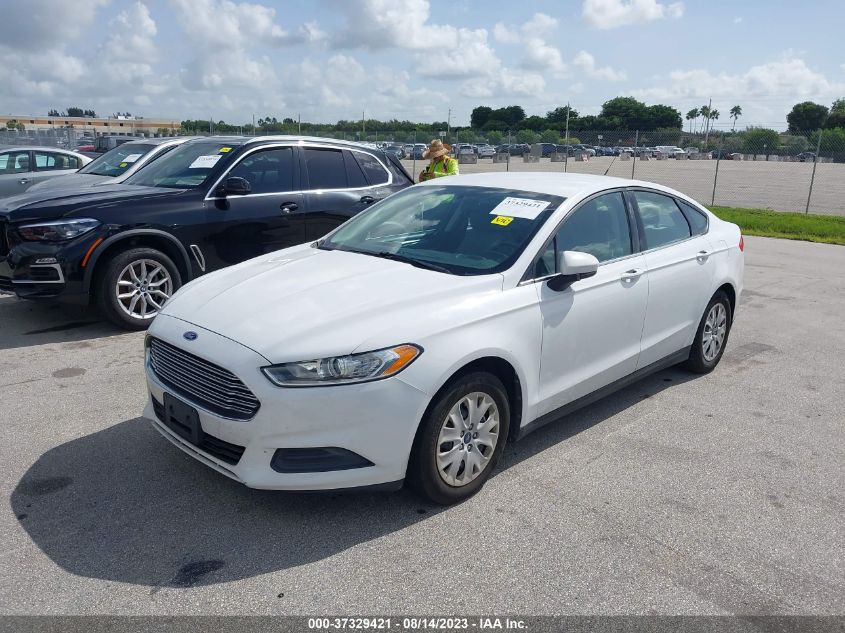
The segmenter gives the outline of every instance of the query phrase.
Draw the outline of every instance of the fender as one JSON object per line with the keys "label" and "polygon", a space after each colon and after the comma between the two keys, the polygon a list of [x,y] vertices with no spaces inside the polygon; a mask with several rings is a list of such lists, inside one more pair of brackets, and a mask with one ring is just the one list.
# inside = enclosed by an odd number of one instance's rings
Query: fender
{"label": "fender", "polygon": [[183,279],[183,285],[193,278],[191,261],[185,248],[173,235],[164,231],[157,229],[147,228],[149,229],[134,229],[118,233],[104,240],[94,252],[86,267],[83,279],[83,291],[89,294],[94,271],[101,254],[111,245],[121,240],[139,236],[152,236],[164,238],[177,247],[182,258],[182,262],[190,275],[191,279]]}

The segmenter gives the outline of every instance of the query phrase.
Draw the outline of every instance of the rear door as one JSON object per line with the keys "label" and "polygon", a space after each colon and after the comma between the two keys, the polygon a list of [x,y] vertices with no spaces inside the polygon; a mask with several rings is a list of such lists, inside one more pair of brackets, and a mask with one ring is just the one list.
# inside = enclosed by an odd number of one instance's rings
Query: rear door
{"label": "rear door", "polygon": [[270,252],[303,243],[306,239],[304,203],[301,188],[297,148],[290,145],[261,146],[246,154],[219,180],[222,185],[228,177],[242,177],[250,183],[251,193],[244,195],[231,195],[224,198],[214,197],[208,216],[210,230],[207,242],[213,261],[209,262],[211,270],[243,261]]}
{"label": "rear door", "polygon": [[305,186],[305,204],[307,212],[306,229],[306,241],[320,238],[350,218],[391,193],[390,186],[392,175],[375,155],[362,150],[317,145],[307,146],[301,148],[302,164]]}
{"label": "rear door", "polygon": [[706,233],[706,223],[693,228],[675,198],[663,193],[645,190],[633,190],[627,194],[637,212],[649,281],[649,299],[643,333],[639,367],[645,367],[687,347],[691,344],[704,309],[710,298],[709,294],[713,277],[712,247]]}
{"label": "rear door", "polygon": [[35,171],[32,176],[33,180],[33,184],[39,182],[52,178],[73,173],[82,167],[78,157],[72,155],[59,152],[39,151],[33,151]]}
{"label": "rear door", "polygon": [[26,150],[13,150],[0,153],[0,196],[9,196],[24,192],[34,183],[32,167],[31,151]]}

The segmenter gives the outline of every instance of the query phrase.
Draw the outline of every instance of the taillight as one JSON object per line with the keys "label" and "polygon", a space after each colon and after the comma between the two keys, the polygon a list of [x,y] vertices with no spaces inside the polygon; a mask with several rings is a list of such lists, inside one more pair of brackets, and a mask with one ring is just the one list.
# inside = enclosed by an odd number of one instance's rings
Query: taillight
{"label": "taillight", "polygon": [[744,238],[741,234],[739,242],[739,250],[742,252],[744,252]]}

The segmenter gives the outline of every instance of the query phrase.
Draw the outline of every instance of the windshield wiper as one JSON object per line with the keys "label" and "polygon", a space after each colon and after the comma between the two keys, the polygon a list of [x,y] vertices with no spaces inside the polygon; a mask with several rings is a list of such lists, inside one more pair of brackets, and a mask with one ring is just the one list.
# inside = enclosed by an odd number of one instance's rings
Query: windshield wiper
{"label": "windshield wiper", "polygon": [[387,251],[384,251],[376,253],[369,253],[361,251],[355,251],[398,262],[406,263],[419,268],[440,272],[448,274],[453,274],[451,270],[442,266],[428,262],[418,260]]}

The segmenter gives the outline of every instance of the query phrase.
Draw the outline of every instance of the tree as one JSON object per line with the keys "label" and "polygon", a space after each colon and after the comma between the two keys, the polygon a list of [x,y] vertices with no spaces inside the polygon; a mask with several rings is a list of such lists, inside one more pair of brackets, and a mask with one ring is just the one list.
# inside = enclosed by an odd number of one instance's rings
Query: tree
{"label": "tree", "polygon": [[822,127],[829,113],[828,107],[808,101],[794,105],[787,117],[788,126],[791,133],[809,133]]}
{"label": "tree", "polygon": [[534,143],[538,142],[539,135],[535,132],[531,130],[527,129],[522,129],[516,132],[516,141],[519,143],[535,144]]}
{"label": "tree", "polygon": [[66,116],[71,117],[82,117],[84,112],[82,108],[76,107],[69,107],[66,111]]}
{"label": "tree", "polygon": [[47,116],[52,117],[58,117],[63,116],[55,109],[50,109]]}
{"label": "tree", "polygon": [[712,109],[709,115],[709,119],[712,121],[718,120],[720,113],[717,109]]}
{"label": "tree", "polygon": [[497,131],[504,131],[510,127],[506,122],[499,119],[489,119],[484,125],[482,129],[486,131],[496,130]]}
{"label": "tree", "polygon": [[841,128],[818,130],[808,136],[809,145],[814,152],[819,140],[819,134],[821,134],[820,152],[837,152],[841,153],[845,147],[845,129]]}
{"label": "tree", "polygon": [[472,129],[468,128],[464,128],[457,132],[457,137],[460,142],[469,143],[475,142],[476,138],[476,134]]}
{"label": "tree", "polygon": [[521,106],[509,106],[504,108],[500,108],[492,111],[489,118],[492,119],[496,119],[504,121],[508,127],[514,127],[526,118],[524,110]]}
{"label": "tree", "polygon": [[765,128],[752,128],[743,133],[743,152],[753,154],[764,153],[768,154],[777,150],[780,144],[780,136],[778,132],[774,130]]}
{"label": "tree", "polygon": [[680,111],[670,106],[659,104],[646,107],[645,129],[649,130],[664,129],[682,129],[682,120]]}
{"label": "tree", "polygon": [[827,128],[845,128],[845,97],[834,101],[830,109],[829,115],[824,126]]}
{"label": "tree", "polygon": [[702,118],[704,127],[705,135],[707,135],[709,131],[709,120],[711,111],[711,107],[708,105],[702,105],[699,109],[699,114]]}
{"label": "tree", "polygon": [[520,129],[529,129],[538,132],[542,129],[547,127],[547,122],[545,118],[536,115],[534,116],[528,117],[521,121],[519,124]]}
{"label": "tree", "polygon": [[736,105],[731,108],[730,113],[730,117],[734,120],[732,131],[735,131],[736,123],[737,119],[742,115],[742,109],[740,105]]}
{"label": "tree", "polygon": [[569,106],[555,108],[555,109],[546,113],[546,120],[550,123],[556,123],[565,125],[567,121],[567,113],[569,113],[569,121],[571,125],[574,119],[578,119],[578,112],[573,109]]}
{"label": "tree", "polygon": [[482,129],[489,120],[493,112],[492,108],[485,106],[480,106],[473,109],[471,115],[471,127],[475,129]]}
{"label": "tree", "polygon": [[18,120],[8,120],[6,124],[6,128],[11,130],[13,129],[17,129],[18,124]]}
{"label": "tree", "polygon": [[695,108],[687,112],[686,116],[686,120],[690,121],[690,133],[693,133],[693,122],[697,121],[697,119],[700,113],[699,109]]}
{"label": "tree", "polygon": [[498,145],[502,143],[504,136],[502,132],[498,131],[490,131],[487,135],[487,141],[492,145]]}
{"label": "tree", "polygon": [[618,119],[622,128],[627,129],[644,129],[649,128],[650,124],[646,105],[632,97],[617,97],[604,103],[601,110],[599,117],[606,119]]}
{"label": "tree", "polygon": [[559,131],[554,129],[546,129],[541,132],[540,137],[540,141],[544,143],[551,143],[555,144],[559,143],[561,135]]}

